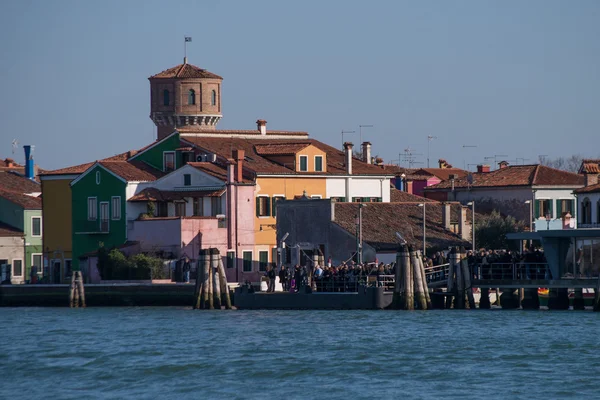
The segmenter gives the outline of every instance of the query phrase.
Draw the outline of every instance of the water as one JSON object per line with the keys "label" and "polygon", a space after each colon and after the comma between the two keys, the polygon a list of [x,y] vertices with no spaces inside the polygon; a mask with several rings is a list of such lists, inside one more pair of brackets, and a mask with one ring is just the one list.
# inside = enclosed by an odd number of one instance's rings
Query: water
{"label": "water", "polygon": [[420,312],[381,311],[197,311],[181,308],[2,308],[0,312],[0,399],[215,399],[219,398],[238,399],[267,398],[286,399],[448,398],[546,399],[598,397],[598,376],[600,369],[599,314],[590,312],[464,311],[453,310]]}

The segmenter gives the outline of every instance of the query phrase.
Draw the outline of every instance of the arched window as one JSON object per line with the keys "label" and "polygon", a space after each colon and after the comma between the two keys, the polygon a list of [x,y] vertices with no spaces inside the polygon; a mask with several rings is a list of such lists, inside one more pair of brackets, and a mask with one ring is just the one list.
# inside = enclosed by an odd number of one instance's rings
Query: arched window
{"label": "arched window", "polygon": [[211,101],[211,105],[215,106],[217,101],[216,98],[217,98],[216,91],[214,90],[212,90]]}
{"label": "arched window", "polygon": [[165,106],[169,106],[170,102],[170,98],[169,91],[165,89],[163,92],[163,105]]}
{"label": "arched window", "polygon": [[192,89],[191,88],[188,92],[188,105],[194,105],[196,104],[196,100],[195,91]]}
{"label": "arched window", "polygon": [[590,224],[592,223],[591,212],[592,211],[590,199],[586,197],[582,202],[581,205],[582,205],[581,209],[580,214],[581,215],[580,220],[582,224]]}

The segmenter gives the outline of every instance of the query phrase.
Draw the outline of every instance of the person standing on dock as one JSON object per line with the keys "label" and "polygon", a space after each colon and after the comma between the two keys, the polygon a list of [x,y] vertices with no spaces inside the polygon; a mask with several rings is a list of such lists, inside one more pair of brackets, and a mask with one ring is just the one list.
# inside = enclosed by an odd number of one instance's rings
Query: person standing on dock
{"label": "person standing on dock", "polygon": [[279,277],[281,285],[282,285],[283,291],[289,291],[288,280],[288,272],[285,266],[283,264],[279,273]]}
{"label": "person standing on dock", "polygon": [[267,293],[268,292],[272,292],[271,293],[275,291],[275,285],[276,275],[275,270],[273,266],[269,266],[268,269],[267,275],[269,280]]}
{"label": "person standing on dock", "polygon": [[190,283],[190,268],[191,270],[190,262],[189,258],[186,257],[184,261],[183,268],[184,282],[186,283]]}

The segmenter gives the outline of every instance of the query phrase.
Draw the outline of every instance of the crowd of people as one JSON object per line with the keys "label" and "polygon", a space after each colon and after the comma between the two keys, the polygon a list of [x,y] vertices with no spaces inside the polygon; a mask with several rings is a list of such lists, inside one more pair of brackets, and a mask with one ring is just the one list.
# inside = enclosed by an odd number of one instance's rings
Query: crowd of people
{"label": "crowd of people", "polygon": [[525,249],[522,253],[509,250],[487,250],[483,249],[478,252],[467,251],[467,259],[471,270],[475,276],[481,279],[551,279],[551,274],[543,251],[537,248]]}

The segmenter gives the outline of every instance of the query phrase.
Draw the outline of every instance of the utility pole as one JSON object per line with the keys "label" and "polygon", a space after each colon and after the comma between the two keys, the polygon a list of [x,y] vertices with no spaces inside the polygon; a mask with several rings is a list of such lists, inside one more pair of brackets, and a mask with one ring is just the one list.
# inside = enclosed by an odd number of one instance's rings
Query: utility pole
{"label": "utility pole", "polygon": [[437,136],[428,135],[427,137],[428,141],[427,159],[427,168],[431,167],[430,166],[430,144],[433,139],[437,139]]}

